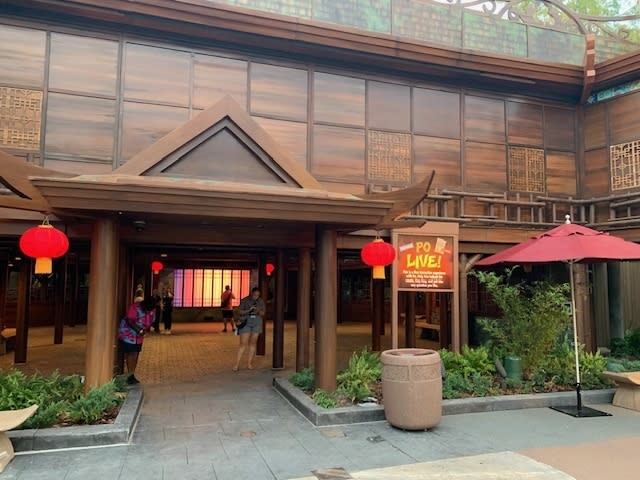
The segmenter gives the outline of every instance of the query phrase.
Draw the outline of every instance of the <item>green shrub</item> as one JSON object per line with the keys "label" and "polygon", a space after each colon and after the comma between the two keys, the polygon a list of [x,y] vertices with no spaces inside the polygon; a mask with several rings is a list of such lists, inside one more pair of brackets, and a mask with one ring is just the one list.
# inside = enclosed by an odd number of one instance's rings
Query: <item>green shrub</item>
{"label": "green shrub", "polygon": [[67,411],[69,419],[75,423],[82,424],[92,424],[101,419],[104,413],[118,406],[122,401],[122,397],[117,394],[115,383],[113,380],[100,387],[91,389],[87,395],[79,398],[69,406]]}
{"label": "green shrub", "polygon": [[501,359],[508,355],[519,356],[522,360],[525,377],[530,377],[541,366],[554,342],[569,325],[570,314],[565,306],[570,289],[568,284],[555,285],[545,282],[536,282],[532,284],[519,283],[515,284],[509,283],[513,269],[507,269],[505,275],[498,275],[493,272],[475,271],[471,272],[486,289],[505,316],[501,319],[479,318],[478,323],[490,339],[488,343],[492,356]]}
{"label": "green shrub", "polygon": [[587,389],[601,388],[609,386],[612,384],[609,380],[604,378],[602,374],[606,368],[607,364],[607,359],[598,352],[594,353],[585,352],[580,352],[580,378],[582,388]]}
{"label": "green shrub", "polygon": [[378,354],[369,351],[365,348],[360,352],[354,352],[350,359],[348,368],[338,373],[337,380],[338,388],[338,392],[344,395],[352,402],[359,402],[365,400],[373,394],[371,390],[374,384],[381,379],[382,365]]}
{"label": "green shrub", "polygon": [[640,371],[640,360],[633,360],[625,358],[608,358],[606,370],[617,372]]}
{"label": "green shrub", "polygon": [[314,370],[311,368],[305,368],[298,372],[294,373],[289,377],[289,381],[295,386],[306,392],[313,390],[314,386]]}
{"label": "green shrub", "polygon": [[[115,381],[110,382],[102,388],[84,395],[84,387],[79,375],[61,376],[57,371],[47,377],[37,374],[27,377],[21,371],[14,370],[9,372],[0,374],[0,410],[12,410],[25,408],[36,403],[39,407],[34,414],[18,428],[24,429],[35,428],[47,428],[57,423],[60,419],[73,417],[73,421],[80,423],[93,423],[99,419],[104,412],[122,403],[123,399],[122,394],[124,383]],[[99,414],[95,411],[100,409]]]}
{"label": "green shrub", "polygon": [[484,396],[495,393],[494,380],[495,365],[491,361],[486,347],[471,348],[465,345],[460,353],[451,352],[443,348],[439,352],[445,368],[446,374],[443,384],[443,398],[448,399],[469,396]]}
{"label": "green shrub", "polygon": [[336,395],[325,391],[321,389],[317,389],[314,393],[312,398],[316,404],[322,408],[328,409],[337,407],[337,402]]}
{"label": "green shrub", "polygon": [[624,338],[615,338],[611,340],[610,348],[612,356],[620,357],[627,356],[640,359],[640,328],[635,330],[626,332]]}

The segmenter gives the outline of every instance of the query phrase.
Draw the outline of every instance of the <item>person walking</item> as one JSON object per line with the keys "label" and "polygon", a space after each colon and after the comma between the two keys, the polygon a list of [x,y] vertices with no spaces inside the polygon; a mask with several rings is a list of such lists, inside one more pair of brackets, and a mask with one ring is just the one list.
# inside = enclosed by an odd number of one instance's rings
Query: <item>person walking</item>
{"label": "person walking", "polygon": [[232,371],[238,371],[243,354],[248,348],[248,368],[253,370],[253,360],[256,354],[257,342],[259,336],[263,330],[263,319],[266,309],[265,303],[260,296],[260,288],[254,287],[249,295],[241,300],[238,312],[241,317],[241,323],[236,326],[239,337],[239,346],[236,361]]}
{"label": "person walking", "polygon": [[164,326],[164,330],[160,333],[167,335],[171,335],[172,321],[173,297],[173,293],[171,287],[166,287],[163,293],[162,300],[163,309],[162,314],[162,319]]}
{"label": "person walking", "polygon": [[153,298],[149,298],[145,299],[139,296],[135,298],[133,302],[128,308],[127,313],[120,321],[117,335],[119,340],[121,350],[124,354],[124,359],[128,375],[127,380],[128,385],[140,383],[135,374],[139,355],[141,351],[145,333],[150,329],[153,323],[155,314],[155,302]]}
{"label": "person walking", "polygon": [[233,308],[232,301],[236,298],[232,291],[230,286],[226,285],[224,290],[221,296],[221,303],[222,313],[224,325],[223,332],[227,332],[227,323],[233,325]]}

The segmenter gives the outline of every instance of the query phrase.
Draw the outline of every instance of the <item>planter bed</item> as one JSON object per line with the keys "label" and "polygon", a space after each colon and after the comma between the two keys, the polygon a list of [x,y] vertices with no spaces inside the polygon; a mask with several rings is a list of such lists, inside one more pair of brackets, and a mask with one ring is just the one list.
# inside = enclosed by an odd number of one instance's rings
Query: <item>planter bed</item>
{"label": "planter bed", "polygon": [[14,430],[6,432],[11,440],[16,452],[38,451],[82,447],[115,445],[128,443],[139,415],[143,397],[143,391],[141,387],[132,387],[127,389],[127,395],[113,424],[90,425],[37,429]]}
{"label": "planter bed", "polygon": [[[287,379],[275,377],[273,381],[274,388],[305,417],[316,426],[324,426],[379,421],[385,420],[384,409],[382,405],[341,407],[332,409],[325,409],[318,406],[302,391],[290,383]],[[541,408],[553,406],[567,406],[576,404],[576,391],[480,397],[473,397],[462,399],[442,400],[443,414],[447,415],[530,408]],[[582,398],[583,404],[604,404],[611,403],[616,389],[604,389],[600,390],[587,390],[582,392]]]}

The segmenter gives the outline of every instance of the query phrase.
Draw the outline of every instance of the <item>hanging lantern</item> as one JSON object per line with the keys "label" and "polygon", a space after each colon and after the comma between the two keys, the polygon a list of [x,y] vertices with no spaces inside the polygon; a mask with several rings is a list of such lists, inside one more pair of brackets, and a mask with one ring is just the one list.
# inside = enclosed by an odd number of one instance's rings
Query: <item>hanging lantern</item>
{"label": "hanging lantern", "polygon": [[152,270],[153,274],[158,274],[164,267],[164,265],[159,261],[153,261],[151,265]]}
{"label": "hanging lantern", "polygon": [[31,228],[24,232],[19,241],[19,246],[22,252],[28,256],[36,259],[35,268],[35,274],[50,274],[52,271],[52,259],[65,255],[69,247],[69,242],[67,236],[61,231],[49,224],[48,218],[45,218],[42,224],[35,227]]}
{"label": "hanging lantern", "polygon": [[361,251],[361,260],[367,265],[373,267],[373,279],[384,279],[385,277],[384,267],[392,263],[396,255],[394,247],[390,244],[385,242],[380,238],[377,238],[364,246]]}
{"label": "hanging lantern", "polygon": [[269,276],[275,271],[275,267],[274,264],[270,263],[267,263],[265,266],[266,275]]}

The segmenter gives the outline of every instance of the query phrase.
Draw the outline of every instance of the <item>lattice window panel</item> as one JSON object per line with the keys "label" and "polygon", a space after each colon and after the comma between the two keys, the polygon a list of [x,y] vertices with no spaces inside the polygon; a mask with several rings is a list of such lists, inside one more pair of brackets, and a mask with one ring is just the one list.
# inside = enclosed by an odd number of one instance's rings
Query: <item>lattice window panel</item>
{"label": "lattice window panel", "polygon": [[394,133],[371,130],[368,130],[368,139],[367,176],[369,181],[381,181],[400,182],[407,183],[411,181],[411,134]]}
{"label": "lattice window panel", "polygon": [[8,87],[0,87],[0,146],[13,149],[28,150],[40,150],[41,120],[43,91],[21,89]]}
{"label": "lattice window panel", "polygon": [[523,147],[509,147],[508,154],[508,169],[509,189],[512,191],[517,191],[537,193],[545,193],[546,189],[545,172],[545,157],[543,149],[539,149]]}
{"label": "lattice window panel", "polygon": [[610,146],[611,182],[612,191],[621,190],[640,186],[640,141],[634,141]]}

